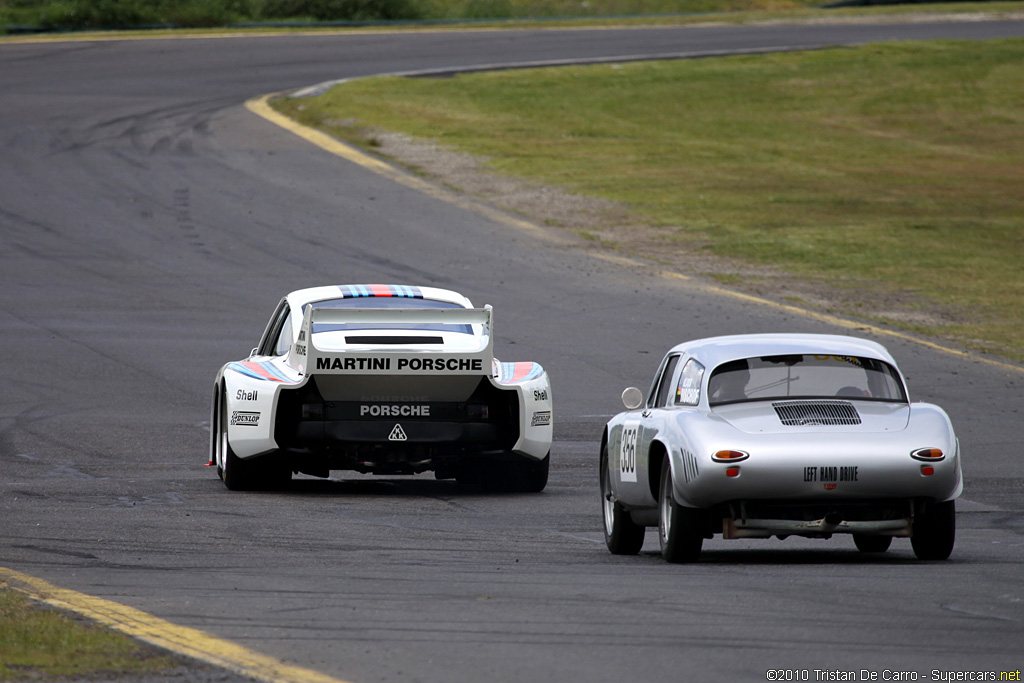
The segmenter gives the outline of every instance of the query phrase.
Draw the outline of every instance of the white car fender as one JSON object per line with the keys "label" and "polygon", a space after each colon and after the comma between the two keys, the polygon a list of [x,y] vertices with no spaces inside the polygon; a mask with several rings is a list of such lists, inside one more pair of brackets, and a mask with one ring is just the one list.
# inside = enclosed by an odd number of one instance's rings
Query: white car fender
{"label": "white car fender", "polygon": [[241,458],[248,458],[275,450],[277,446],[273,436],[274,421],[277,399],[282,385],[294,386],[302,381],[297,377],[292,377],[282,374],[278,366],[272,366],[269,362],[245,361],[226,365],[222,372],[224,389],[225,412],[229,441],[234,454]]}
{"label": "white car fender", "polygon": [[540,460],[548,454],[553,432],[553,399],[548,375],[539,364],[530,362],[496,363],[498,376],[490,378],[493,385],[504,390],[514,389],[518,396],[520,427],[520,436],[513,448],[515,452]]}

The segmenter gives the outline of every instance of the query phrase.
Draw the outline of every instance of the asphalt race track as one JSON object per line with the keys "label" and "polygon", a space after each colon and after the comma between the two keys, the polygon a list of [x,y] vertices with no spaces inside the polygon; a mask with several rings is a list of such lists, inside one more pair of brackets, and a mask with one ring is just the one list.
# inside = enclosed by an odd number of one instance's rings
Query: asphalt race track
{"label": "asphalt race track", "polygon": [[[789,680],[836,680],[814,672],[840,670],[930,680],[933,671],[1014,672],[1024,665],[1024,463],[1020,449],[1024,368],[949,352],[875,330],[863,332],[889,346],[907,374],[913,399],[937,402],[949,411],[961,439],[966,480],[955,553],[947,562],[917,562],[906,539],[879,557],[858,554],[851,540],[709,541],[699,564],[673,567],[660,560],[653,530],[641,557],[613,557],[602,542],[596,467],[601,428],[627,385],[646,387],[665,349],[684,339],[725,333],[789,331],[850,333],[850,329],[789,310],[712,292],[695,280],[665,278],[654,268],[610,262],[568,236],[520,230],[389,181],[311,145],[248,111],[242,103],[259,95],[362,74],[533,61],[812,47],[896,39],[1024,37],[1024,21],[914,24],[334,35],[0,44],[0,566],[120,603],[345,681],[765,681],[767,669],[798,670]],[[220,364],[247,356],[282,293],[311,284],[389,282],[451,287],[494,307],[498,358],[540,361],[552,376],[557,421],[550,485],[539,495],[484,495],[425,477],[301,479],[284,493],[231,493],[206,464],[212,379]]]}

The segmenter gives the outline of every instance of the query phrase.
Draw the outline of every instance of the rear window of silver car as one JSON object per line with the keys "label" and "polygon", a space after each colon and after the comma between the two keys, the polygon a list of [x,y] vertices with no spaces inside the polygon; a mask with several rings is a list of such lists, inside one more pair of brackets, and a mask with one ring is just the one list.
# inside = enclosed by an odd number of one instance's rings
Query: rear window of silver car
{"label": "rear window of silver car", "polygon": [[886,362],[871,358],[836,355],[797,355],[792,354],[749,358],[728,362],[716,367],[710,376],[708,386],[708,399],[711,406],[737,402],[797,398],[804,399],[837,398],[894,402],[908,402],[904,387],[897,370]]}

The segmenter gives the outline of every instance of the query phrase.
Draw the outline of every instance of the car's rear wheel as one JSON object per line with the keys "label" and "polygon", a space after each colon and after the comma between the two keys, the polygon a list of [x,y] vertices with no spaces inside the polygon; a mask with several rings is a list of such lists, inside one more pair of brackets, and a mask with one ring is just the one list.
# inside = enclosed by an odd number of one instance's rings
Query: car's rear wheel
{"label": "car's rear wheel", "polygon": [[249,490],[255,487],[253,478],[250,472],[250,464],[236,456],[227,443],[226,434],[224,438],[224,453],[221,479],[229,490]]}
{"label": "car's rear wheel", "polygon": [[681,506],[674,500],[673,487],[669,458],[665,456],[662,466],[659,502],[659,536],[662,555],[668,562],[677,563],[693,562],[699,558],[704,536],[702,524],[703,515],[702,511]]}
{"label": "car's rear wheel", "polygon": [[923,560],[944,560],[950,556],[955,542],[955,505],[954,500],[940,503],[932,503],[916,514],[914,519],[911,540],[912,547],[916,556]]}
{"label": "car's rear wheel", "polygon": [[455,477],[459,484],[470,487],[479,487],[488,492],[511,493],[537,493],[543,491],[548,482],[550,466],[550,452],[540,460],[508,454],[512,458],[488,462],[480,458],[465,463],[455,471]]}
{"label": "car's rear wheel", "polygon": [[222,396],[219,423],[218,455],[217,464],[222,480],[229,490],[249,490],[256,487],[255,465],[240,458],[235,454],[231,447],[228,434],[227,401]]}
{"label": "car's rear wheel", "polygon": [[529,493],[537,493],[543,491],[548,482],[550,467],[550,451],[540,460],[524,460],[520,467],[521,491]]}
{"label": "car's rear wheel", "polygon": [[600,459],[600,485],[604,526],[604,535],[607,548],[611,553],[621,555],[634,555],[640,552],[644,542],[646,527],[634,523],[628,512],[613,496],[610,483],[609,459],[607,443],[602,448]]}
{"label": "car's rear wheel", "polygon": [[860,552],[867,553],[879,553],[886,552],[890,547],[892,540],[892,536],[874,536],[858,534],[854,534],[853,537],[855,545]]}

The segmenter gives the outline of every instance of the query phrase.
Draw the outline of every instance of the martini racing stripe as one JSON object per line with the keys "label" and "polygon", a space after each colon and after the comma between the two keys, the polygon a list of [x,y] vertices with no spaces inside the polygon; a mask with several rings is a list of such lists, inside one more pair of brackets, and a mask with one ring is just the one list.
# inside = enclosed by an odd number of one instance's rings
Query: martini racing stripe
{"label": "martini racing stripe", "polygon": [[269,362],[240,361],[230,363],[228,368],[246,376],[256,379],[268,381],[287,383],[295,383],[282,373]]}
{"label": "martini racing stripe", "polygon": [[502,384],[517,384],[535,379],[543,374],[543,369],[540,364],[533,362],[508,362],[508,363],[498,363],[498,382]]}
{"label": "martini racing stripe", "polygon": [[375,284],[371,285],[350,285],[338,286],[343,298],[386,297],[412,298],[423,299],[423,294],[419,287],[414,287],[402,285],[388,285]]}

